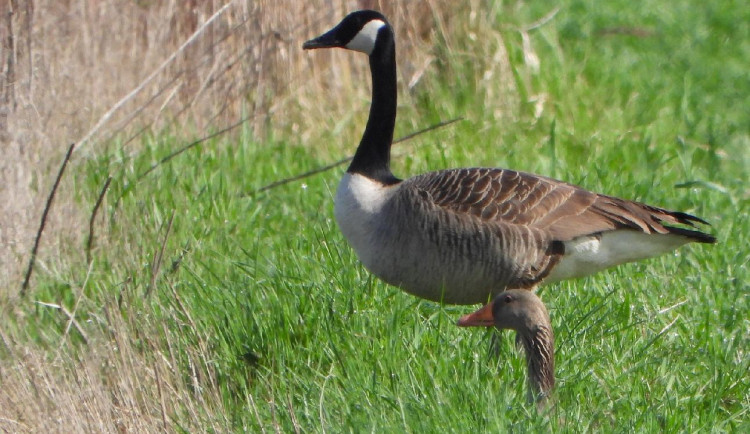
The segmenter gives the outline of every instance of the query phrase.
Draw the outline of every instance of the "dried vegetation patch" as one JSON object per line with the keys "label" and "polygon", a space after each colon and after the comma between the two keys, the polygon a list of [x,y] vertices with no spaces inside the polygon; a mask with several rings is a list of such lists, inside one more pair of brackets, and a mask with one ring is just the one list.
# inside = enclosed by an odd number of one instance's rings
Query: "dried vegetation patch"
{"label": "dried vegetation patch", "polygon": [[[500,37],[479,9],[483,2],[460,3],[438,0],[415,2],[262,0],[214,2],[151,2],[112,0],[88,2],[42,0],[33,2],[11,1],[0,4],[0,60],[0,135],[3,157],[0,161],[0,346],[0,429],[9,431],[122,432],[224,429],[231,424],[224,420],[213,366],[208,362],[205,342],[197,331],[193,349],[186,352],[179,334],[149,320],[136,320],[142,313],[121,305],[121,295],[101,295],[86,289],[86,278],[70,268],[86,269],[88,222],[96,197],[81,197],[77,181],[91,160],[106,154],[115,178],[155,135],[167,134],[185,143],[220,130],[232,135],[243,129],[259,139],[268,135],[293,134],[295,144],[316,143],[343,117],[363,124],[369,98],[367,65],[359,59],[334,50],[313,56],[302,53],[302,41],[324,30],[350,10],[363,7],[381,9],[389,16],[398,32],[400,79],[404,97],[439,66],[433,49],[436,39],[449,47],[455,35],[482,34],[493,43],[477,41],[474,56],[489,59],[484,79],[511,78]],[[17,294],[45,201],[63,154],[71,143],[77,144],[70,166],[54,201],[34,269],[49,284],[72,289],[78,300],[37,300],[34,276],[27,298]],[[63,330],[36,330],[27,316],[29,312],[57,316]],[[75,319],[78,302],[96,322],[80,325]],[[103,236],[98,248],[129,249],[118,240]],[[485,85],[488,95],[503,89],[512,94],[511,80],[498,87],[497,81]],[[343,155],[339,144],[318,152]],[[188,376],[176,365],[192,367]]]}

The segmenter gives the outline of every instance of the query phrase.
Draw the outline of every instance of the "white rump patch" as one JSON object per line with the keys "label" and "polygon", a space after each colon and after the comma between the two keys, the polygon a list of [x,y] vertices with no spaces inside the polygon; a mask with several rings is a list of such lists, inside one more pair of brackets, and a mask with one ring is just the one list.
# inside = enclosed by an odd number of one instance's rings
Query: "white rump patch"
{"label": "white rump patch", "polygon": [[377,19],[368,22],[354,37],[350,42],[345,45],[346,48],[351,50],[363,52],[369,56],[374,49],[379,29],[385,26],[385,22]]}
{"label": "white rump patch", "polygon": [[616,265],[639,260],[659,255],[673,250],[689,241],[686,237],[670,234],[648,234],[632,230],[618,230],[610,232],[605,232],[598,237],[592,236],[578,238],[564,243],[565,247],[565,254],[544,281],[548,283],[585,276]]}

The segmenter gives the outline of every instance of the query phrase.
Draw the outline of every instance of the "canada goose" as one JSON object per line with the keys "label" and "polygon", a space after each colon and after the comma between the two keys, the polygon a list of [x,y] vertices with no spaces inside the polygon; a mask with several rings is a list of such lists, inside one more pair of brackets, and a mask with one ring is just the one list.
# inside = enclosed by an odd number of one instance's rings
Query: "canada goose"
{"label": "canada goose", "polygon": [[404,180],[396,178],[390,170],[390,152],[396,115],[397,87],[394,34],[384,15],[374,11],[364,10],[351,13],[325,34],[304,43],[303,49],[340,47],[368,54],[372,80],[372,101],[365,131],[351,164],[340,182],[335,198],[335,217],[342,232],[366,268],[386,282],[419,297],[451,304],[473,304],[487,301],[490,297],[506,289],[534,289],[540,284],[588,275],[609,267],[662,254],[689,242],[714,243],[716,237],[696,230],[666,225],[708,223],[694,216],[591,192],[570,184],[542,176],[504,169],[469,168],[435,171]]}
{"label": "canada goose", "polygon": [[517,331],[517,340],[521,342],[526,353],[530,401],[544,401],[555,384],[554,369],[554,336],[547,311],[541,300],[533,292],[515,289],[500,293],[493,301],[473,313],[464,316],[459,319],[458,325],[464,327],[480,327],[495,326],[498,330],[505,329],[511,329]]}

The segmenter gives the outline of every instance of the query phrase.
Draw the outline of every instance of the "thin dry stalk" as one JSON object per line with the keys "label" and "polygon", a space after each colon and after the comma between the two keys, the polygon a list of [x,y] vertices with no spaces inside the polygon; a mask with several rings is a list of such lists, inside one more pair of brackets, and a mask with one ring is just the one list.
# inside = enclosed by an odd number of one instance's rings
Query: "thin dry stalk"
{"label": "thin dry stalk", "polygon": [[66,167],[69,161],[75,146],[75,144],[71,144],[64,158],[53,186],[48,197],[41,219],[39,227],[31,253],[28,266],[21,289],[20,296],[24,297],[28,288],[31,275],[34,267],[37,254],[42,233],[44,230],[51,205],[56,193]]}
{"label": "thin dry stalk", "polygon": [[251,394],[248,394],[248,398],[250,402],[250,405],[253,410],[253,412],[255,416],[261,431],[264,434],[266,433],[265,426],[265,422],[261,417],[258,410],[257,406]]}
{"label": "thin dry stalk", "polygon": [[[247,197],[296,181],[310,177],[317,174],[322,173],[352,161],[353,155],[330,164],[296,175],[272,182],[240,196]],[[393,141],[393,144],[401,143],[419,135],[432,131],[459,121],[463,119],[459,117],[447,121],[443,121],[407,135]]]}
{"label": "thin dry stalk", "polygon": [[89,263],[87,274],[77,296],[72,312],[68,312],[62,304],[60,306],[61,310],[66,313],[69,318],[64,332],[60,339],[60,342],[58,346],[58,353],[54,359],[58,358],[62,349],[66,339],[69,334],[71,326],[75,324],[76,329],[77,329],[86,343],[88,343],[88,338],[86,333],[82,329],[79,324],[75,319],[76,314],[82,298],[83,298],[86,286],[90,277],[93,266],[93,263]]}
{"label": "thin dry stalk", "polygon": [[156,382],[157,390],[160,406],[160,410],[164,432],[169,432],[169,426],[167,420],[167,415],[166,404],[164,399],[164,395],[162,391],[163,385],[159,372],[159,368],[155,366],[154,371]]}
{"label": "thin dry stalk", "polygon": [[175,212],[175,210],[173,210],[170,216],[167,226],[166,231],[159,250],[157,254],[154,255],[154,261],[151,268],[151,279],[149,285],[146,290],[145,296],[148,297],[149,295],[155,287],[156,281],[158,276],[160,272],[164,250],[170,234],[172,228]]}
{"label": "thin dry stalk", "polygon": [[91,252],[94,242],[94,230],[96,217],[99,209],[102,203],[104,197],[107,191],[112,180],[112,176],[108,176],[98,196],[90,217],[89,222],[89,233],[86,248],[86,257],[87,263],[91,264],[92,261]]}
{"label": "thin dry stalk", "polygon": [[154,164],[148,169],[139,175],[135,182],[140,181],[160,166],[168,162],[177,156],[208,140],[222,135],[242,125],[254,116],[248,116],[218,131],[203,137],[188,144],[171,153]]}
{"label": "thin dry stalk", "polygon": [[9,10],[5,13],[5,17],[7,35],[4,39],[5,47],[3,51],[7,51],[6,58],[6,72],[2,75],[3,79],[0,84],[3,90],[3,108],[0,108],[0,133],[5,133],[7,130],[7,119],[9,108],[15,109],[16,105],[15,91],[12,85],[15,81],[15,40],[13,30],[13,15],[16,8],[16,2],[11,0],[8,4]]}
{"label": "thin dry stalk", "polygon": [[[72,324],[80,334],[85,343],[89,341],[87,333],[83,329],[79,323],[75,319],[75,314],[67,310],[64,306],[60,304],[44,302],[40,301],[36,301],[35,304],[45,307],[55,309],[61,312],[65,317],[68,322],[67,327],[66,325],[65,335],[67,335]],[[61,349],[64,342],[64,336],[59,343],[58,350],[58,357],[60,348]]]}

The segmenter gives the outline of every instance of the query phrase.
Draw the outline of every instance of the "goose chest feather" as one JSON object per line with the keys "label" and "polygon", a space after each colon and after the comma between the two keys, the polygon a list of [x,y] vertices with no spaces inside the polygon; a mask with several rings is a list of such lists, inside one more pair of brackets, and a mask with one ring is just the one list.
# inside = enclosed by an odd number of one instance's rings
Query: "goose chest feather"
{"label": "goose chest feather", "polygon": [[372,101],[366,128],[351,164],[340,182],[335,199],[335,216],[340,229],[366,268],[383,280],[419,297],[455,304],[480,303],[507,289],[535,289],[537,285],[587,275],[609,267],[662,254],[689,242],[714,243],[714,236],[693,229],[695,223],[707,223],[696,216],[592,192],[568,183],[537,175],[505,169],[473,168],[442,170],[400,180],[390,171],[390,152],[395,122],[397,97],[395,47],[393,30],[383,15],[374,11],[357,11],[349,15],[330,31],[305,43],[303,49],[339,47],[368,54],[372,80]]}

